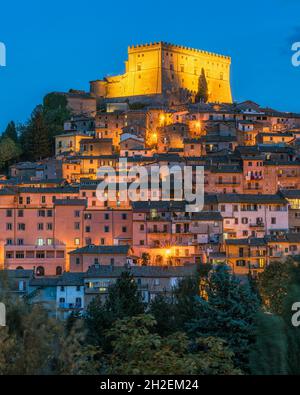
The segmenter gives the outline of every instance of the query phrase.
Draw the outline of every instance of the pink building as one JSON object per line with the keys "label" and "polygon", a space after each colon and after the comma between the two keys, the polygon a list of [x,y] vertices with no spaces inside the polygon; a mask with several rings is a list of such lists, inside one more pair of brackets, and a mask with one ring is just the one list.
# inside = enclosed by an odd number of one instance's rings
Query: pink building
{"label": "pink building", "polygon": [[130,246],[126,245],[118,246],[103,246],[90,245],[70,252],[70,268],[71,272],[85,272],[91,267],[95,265],[104,266],[109,265],[113,267],[118,266],[124,267],[124,266],[132,264],[132,257],[131,259],[132,252]]}

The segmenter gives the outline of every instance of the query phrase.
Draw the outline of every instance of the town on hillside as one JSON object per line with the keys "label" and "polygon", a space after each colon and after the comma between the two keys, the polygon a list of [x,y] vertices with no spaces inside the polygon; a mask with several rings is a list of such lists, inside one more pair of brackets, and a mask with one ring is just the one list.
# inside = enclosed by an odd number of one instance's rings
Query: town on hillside
{"label": "town on hillside", "polygon": [[[133,275],[145,304],[160,294],[170,294],[180,280],[193,274],[202,266],[227,265],[231,272],[241,278],[255,278],[271,264],[300,254],[300,115],[263,107],[250,100],[239,103],[233,100],[230,83],[230,57],[162,42],[129,47],[124,74],[91,82],[89,92],[72,89],[68,92],[55,92],[47,95],[42,106],[37,107],[27,125],[15,132],[13,123],[8,126],[2,144],[14,143],[19,151],[13,160],[9,157],[3,162],[0,186],[0,266],[8,275],[15,295],[31,295],[48,306],[52,314],[65,319],[73,312],[84,311],[96,294],[105,297],[125,269]],[[98,169],[106,165],[114,169],[117,179],[121,179],[120,159],[126,159],[128,170],[139,165],[149,169],[154,166],[191,166],[195,172],[198,165],[204,168],[204,206],[200,212],[186,212],[186,202],[171,195],[169,200],[162,200],[161,184],[140,201],[98,199],[97,188],[100,182],[110,180],[109,175],[98,178]],[[61,109],[61,103],[66,104],[61,118],[49,116]]]}

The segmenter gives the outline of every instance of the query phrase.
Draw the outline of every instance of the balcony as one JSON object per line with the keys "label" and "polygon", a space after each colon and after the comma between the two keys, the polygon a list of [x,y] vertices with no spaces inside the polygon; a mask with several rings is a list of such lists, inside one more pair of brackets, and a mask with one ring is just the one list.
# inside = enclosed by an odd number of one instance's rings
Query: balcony
{"label": "balcony", "polygon": [[252,223],[250,224],[250,228],[263,228],[265,227],[264,223],[260,222],[256,223]]}

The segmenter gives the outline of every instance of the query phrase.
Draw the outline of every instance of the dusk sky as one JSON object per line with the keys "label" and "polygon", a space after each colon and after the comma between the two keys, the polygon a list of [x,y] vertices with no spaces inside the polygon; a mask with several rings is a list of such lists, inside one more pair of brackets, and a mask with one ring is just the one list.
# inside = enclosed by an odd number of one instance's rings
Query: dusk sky
{"label": "dusk sky", "polygon": [[0,42],[5,43],[7,50],[7,68],[0,67],[0,132],[4,129],[8,121],[25,122],[34,107],[41,102],[44,95],[51,91],[66,91],[71,88],[88,90],[90,80],[123,72],[126,58],[128,45],[160,41],[164,41],[232,56],[232,84],[234,100],[239,101],[250,99],[263,105],[281,110],[300,112],[300,68],[293,67],[291,61],[291,46],[293,42],[300,41],[300,2],[296,0],[253,0],[249,2],[225,1],[153,1],[149,2],[135,1],[111,1],[103,2],[94,0],[78,1],[55,0],[43,2],[32,0],[21,2],[13,1],[1,3],[0,20]]}

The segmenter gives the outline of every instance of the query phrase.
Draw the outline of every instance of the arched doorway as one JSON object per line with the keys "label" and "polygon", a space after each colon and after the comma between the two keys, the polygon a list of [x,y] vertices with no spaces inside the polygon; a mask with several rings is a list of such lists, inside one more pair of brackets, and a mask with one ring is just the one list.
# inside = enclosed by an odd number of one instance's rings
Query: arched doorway
{"label": "arched doorway", "polygon": [[43,267],[39,266],[36,270],[36,274],[39,278],[40,277],[45,275],[45,269]]}

